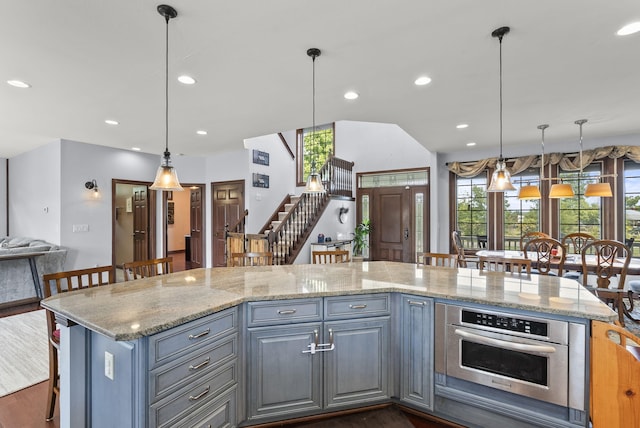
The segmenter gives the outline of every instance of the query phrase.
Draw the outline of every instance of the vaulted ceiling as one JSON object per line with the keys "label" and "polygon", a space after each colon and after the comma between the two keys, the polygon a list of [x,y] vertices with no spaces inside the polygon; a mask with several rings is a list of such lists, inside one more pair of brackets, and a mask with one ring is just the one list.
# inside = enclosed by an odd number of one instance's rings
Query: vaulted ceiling
{"label": "vaulted ceiling", "polygon": [[[239,0],[235,1],[177,0],[168,3],[177,9],[179,17],[169,22],[169,145],[173,154],[206,155],[242,147],[243,139],[312,125],[312,63],[305,50],[314,46],[323,50],[316,62],[316,124],[342,120],[396,123],[432,152],[467,150],[466,143],[477,142],[476,148],[497,147],[499,136],[499,43],[490,33],[501,25],[512,27],[503,42],[504,151],[511,145],[539,144],[538,124],[550,123],[546,135],[549,145],[577,137],[576,119],[587,118],[584,138],[640,133],[640,33],[622,37],[615,34],[623,25],[640,20],[640,3],[636,0],[543,0],[526,2],[509,0],[347,0]],[[58,138],[128,149],[138,147],[145,152],[162,154],[165,136],[164,85],[166,24],[156,10],[159,1],[137,0],[90,1],[86,0],[3,0],[3,22],[0,31],[0,157],[11,157]],[[31,87],[23,90],[4,83],[12,78],[27,82]],[[196,84],[188,86],[175,80],[182,73],[196,78]],[[424,74],[433,80],[426,86],[416,86],[413,81]],[[357,100],[346,100],[343,96],[348,89],[360,94]],[[105,118],[119,121],[119,125],[105,125]],[[470,125],[465,129],[456,129],[461,122]]]}

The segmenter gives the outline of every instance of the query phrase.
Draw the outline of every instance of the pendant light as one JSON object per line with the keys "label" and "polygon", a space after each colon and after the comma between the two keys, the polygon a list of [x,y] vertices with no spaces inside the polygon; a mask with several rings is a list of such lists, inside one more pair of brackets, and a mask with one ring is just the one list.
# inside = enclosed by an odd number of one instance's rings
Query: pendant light
{"label": "pendant light", "polygon": [[[561,182],[551,185],[549,196],[550,199],[570,198],[576,196],[571,185],[566,183]],[[544,129],[543,131],[543,140],[544,138]],[[544,145],[544,140],[543,143]]]}
{"label": "pendant light", "polygon": [[154,182],[149,188],[152,190],[171,191],[180,191],[184,190],[179,182],[175,168],[171,164],[170,153],[168,147],[168,70],[169,20],[177,16],[177,11],[172,7],[168,5],[159,5],[157,8],[158,13],[164,17],[166,22],[166,40],[165,63],[165,149],[162,162],[158,169]]}
{"label": "pendant light", "polygon": [[[316,161],[314,154],[311,163],[311,170],[306,183],[305,193],[324,193],[325,189],[321,179],[320,175],[316,170]],[[313,140],[315,145],[316,136],[315,113],[315,61],[317,57],[321,55],[320,49],[314,48],[307,49],[307,55],[311,57],[313,66],[312,79],[312,118]]]}
{"label": "pendant light", "polygon": [[503,108],[502,91],[502,38],[510,31],[510,27],[500,27],[492,32],[492,36],[499,39],[500,52],[499,55],[499,65],[500,101],[500,155],[496,165],[496,168],[492,176],[487,192],[503,192],[509,190],[515,190],[515,187],[512,185],[510,172],[506,169],[506,163],[503,158],[502,149],[503,132],[502,117]]}
{"label": "pendant light", "polygon": [[[517,197],[521,200],[537,200],[541,199],[541,193],[539,187],[528,184],[526,186],[522,186]],[[549,127],[548,123],[537,126],[537,129],[540,129],[542,134],[541,143],[542,150],[541,154],[540,179],[540,183],[542,183],[544,179],[544,135],[545,129]]]}
{"label": "pendant light", "polygon": [[[586,187],[584,193],[584,197],[612,197],[612,191],[609,183],[597,182],[599,183],[589,183]],[[579,125],[580,133],[579,139],[580,143],[580,175],[582,178],[583,160],[582,154],[583,148],[583,137],[582,128],[583,124],[587,122],[587,119],[583,119],[573,122],[578,125]]]}

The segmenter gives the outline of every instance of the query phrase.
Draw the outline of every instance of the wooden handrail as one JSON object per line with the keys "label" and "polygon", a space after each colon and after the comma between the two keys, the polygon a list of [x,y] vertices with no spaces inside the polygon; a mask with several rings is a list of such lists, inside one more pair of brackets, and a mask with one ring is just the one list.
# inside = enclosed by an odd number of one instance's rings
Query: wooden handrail
{"label": "wooden handrail", "polygon": [[233,224],[233,226],[225,225],[225,230],[228,234],[229,232],[236,233],[243,233],[245,229],[245,222],[246,218],[248,215],[249,211],[245,210],[236,223]]}

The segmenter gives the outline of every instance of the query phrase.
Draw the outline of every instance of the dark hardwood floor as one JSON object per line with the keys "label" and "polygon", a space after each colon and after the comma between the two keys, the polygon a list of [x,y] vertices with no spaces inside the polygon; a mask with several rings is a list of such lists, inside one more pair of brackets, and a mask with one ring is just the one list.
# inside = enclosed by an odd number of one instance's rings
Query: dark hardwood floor
{"label": "dark hardwood floor", "polygon": [[45,417],[45,406],[47,394],[48,380],[6,396],[0,398],[0,428],[60,428],[59,415],[59,405],[56,408],[53,421],[46,422]]}

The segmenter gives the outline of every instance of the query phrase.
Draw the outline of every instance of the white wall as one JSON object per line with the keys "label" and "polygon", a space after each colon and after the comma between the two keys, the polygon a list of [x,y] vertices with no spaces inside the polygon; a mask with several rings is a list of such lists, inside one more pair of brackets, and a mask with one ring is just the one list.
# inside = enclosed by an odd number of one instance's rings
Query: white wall
{"label": "white wall", "polygon": [[14,157],[9,160],[9,235],[16,236],[22,236],[42,239],[55,244],[62,245],[62,240],[60,231],[61,207],[61,196],[62,181],[61,176],[63,169],[61,161],[61,141],[57,140],[33,150]]}
{"label": "white wall", "polygon": [[7,175],[8,159],[4,158],[0,158],[0,237],[8,235],[7,224],[8,205],[7,202]]}

